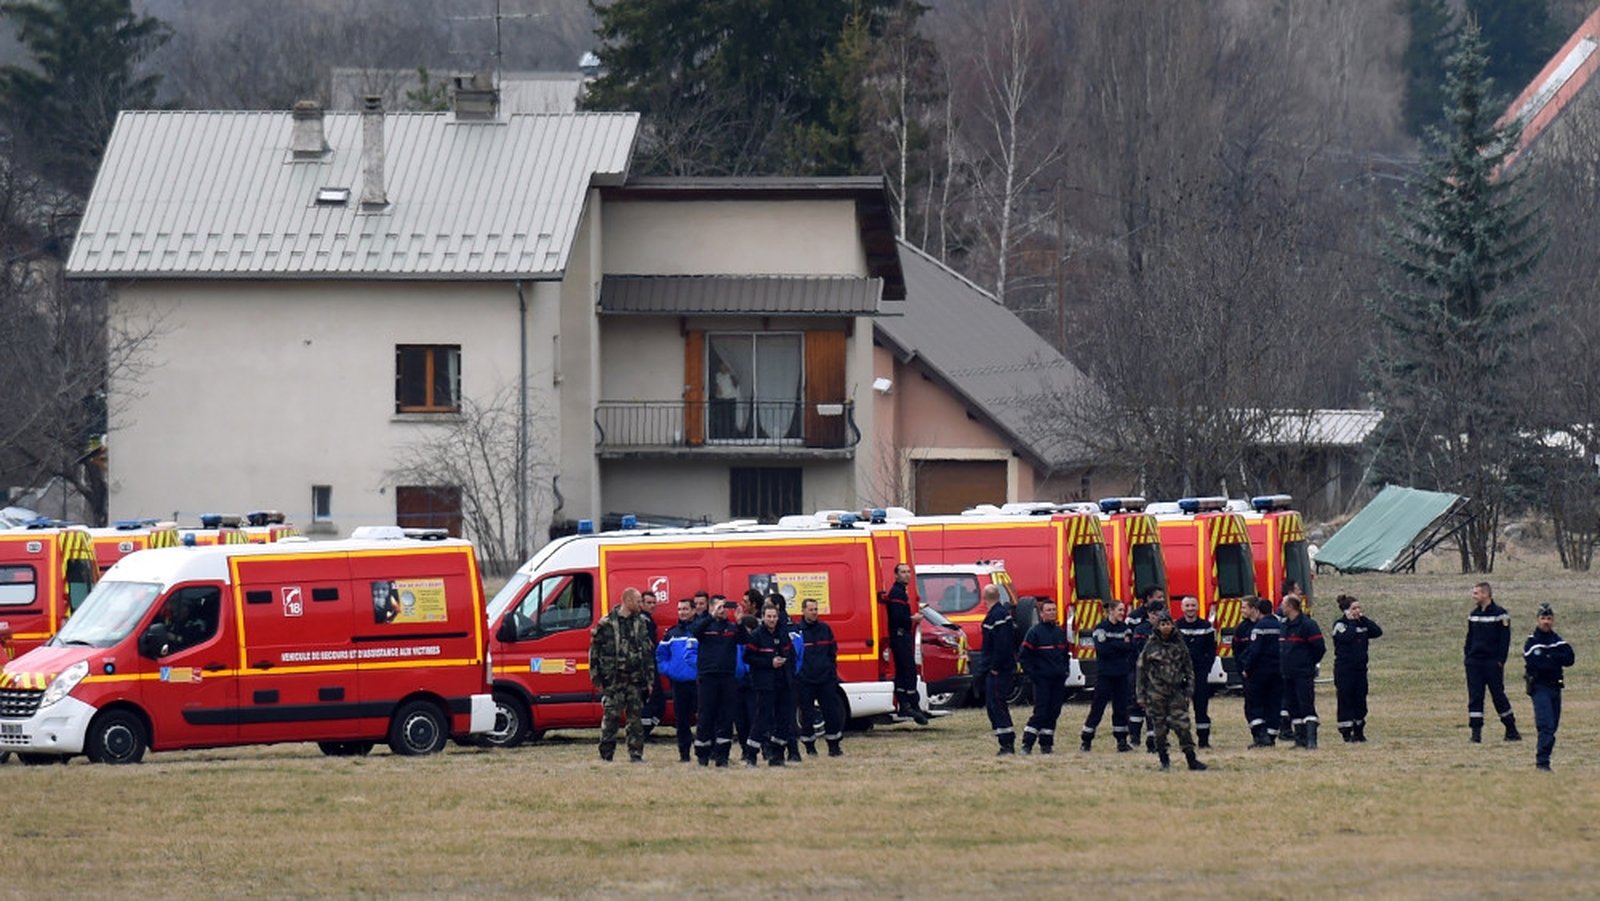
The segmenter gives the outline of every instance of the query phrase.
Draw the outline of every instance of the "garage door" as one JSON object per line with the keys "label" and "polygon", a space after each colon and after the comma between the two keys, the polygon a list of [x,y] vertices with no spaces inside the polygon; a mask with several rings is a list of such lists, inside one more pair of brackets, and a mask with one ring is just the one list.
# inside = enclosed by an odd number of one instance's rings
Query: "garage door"
{"label": "garage door", "polygon": [[977,504],[1001,504],[1007,500],[1007,461],[922,461],[915,464],[916,513],[920,515],[938,515],[957,514]]}

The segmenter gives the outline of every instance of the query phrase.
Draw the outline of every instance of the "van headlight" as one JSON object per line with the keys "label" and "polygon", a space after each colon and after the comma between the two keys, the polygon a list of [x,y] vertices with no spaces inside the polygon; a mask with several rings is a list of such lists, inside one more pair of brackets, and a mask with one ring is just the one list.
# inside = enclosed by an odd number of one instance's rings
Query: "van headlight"
{"label": "van headlight", "polygon": [[89,669],[88,661],[82,660],[70,666],[55,677],[45,691],[39,705],[40,709],[47,707],[66,697],[88,673]]}

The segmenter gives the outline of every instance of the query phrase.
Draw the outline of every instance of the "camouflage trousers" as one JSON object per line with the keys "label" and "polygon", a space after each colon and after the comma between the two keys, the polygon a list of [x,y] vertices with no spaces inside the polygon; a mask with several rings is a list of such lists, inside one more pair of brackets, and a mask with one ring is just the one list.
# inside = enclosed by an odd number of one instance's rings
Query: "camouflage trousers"
{"label": "camouflage trousers", "polygon": [[1150,734],[1160,752],[1168,749],[1167,734],[1169,729],[1175,733],[1181,749],[1186,752],[1194,750],[1195,746],[1189,713],[1189,698],[1181,696],[1174,698],[1150,698],[1145,708]]}
{"label": "camouflage trousers", "polygon": [[603,693],[602,700],[603,715],[599,748],[602,753],[611,753],[615,748],[619,725],[625,721],[625,739],[630,754],[642,754],[645,741],[644,725],[641,714],[647,687],[630,684],[611,686]]}

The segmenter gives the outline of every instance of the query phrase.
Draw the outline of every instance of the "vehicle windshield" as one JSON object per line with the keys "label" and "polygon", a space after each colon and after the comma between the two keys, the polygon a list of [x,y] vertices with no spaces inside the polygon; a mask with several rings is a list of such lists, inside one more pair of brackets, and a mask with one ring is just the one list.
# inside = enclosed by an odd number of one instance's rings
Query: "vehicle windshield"
{"label": "vehicle windshield", "polygon": [[148,612],[161,591],[161,584],[117,581],[101,581],[89,594],[49,644],[56,646],[74,645],[104,648],[113,646],[127,637]]}
{"label": "vehicle windshield", "polygon": [[918,574],[917,579],[918,595],[924,607],[932,608],[944,614],[961,613],[972,609],[980,603],[980,591],[977,576],[970,574]]}
{"label": "vehicle windshield", "polygon": [[530,580],[529,576],[522,572],[516,572],[506,584],[491,600],[487,608],[487,617],[490,622],[496,621],[501,615],[517,598]]}
{"label": "vehicle windshield", "polygon": [[1215,562],[1219,598],[1238,598],[1257,593],[1256,589],[1253,560],[1248,543],[1218,545],[1215,552]]}

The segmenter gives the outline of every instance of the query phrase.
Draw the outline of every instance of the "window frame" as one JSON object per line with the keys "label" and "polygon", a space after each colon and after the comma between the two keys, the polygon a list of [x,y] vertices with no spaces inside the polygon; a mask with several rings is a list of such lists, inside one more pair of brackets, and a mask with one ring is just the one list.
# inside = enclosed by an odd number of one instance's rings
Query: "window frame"
{"label": "window frame", "polygon": [[31,586],[32,592],[26,600],[0,600],[0,609],[19,607],[28,607],[38,604],[40,595],[39,573],[37,568],[30,564],[23,563],[0,565],[0,571],[26,571],[32,578],[26,582],[10,580],[0,581],[0,587],[18,586],[25,584]]}
{"label": "window frame", "polygon": [[332,522],[333,518],[331,502],[332,486],[327,484],[312,484],[311,522],[316,523]]}
{"label": "window frame", "polygon": [[[462,349],[460,344],[396,344],[395,349],[395,413],[400,414],[414,413],[435,414],[453,414],[461,412],[461,375]],[[403,363],[406,353],[420,351],[424,352],[423,391],[424,402],[420,404],[408,404],[404,402],[405,370]],[[455,362],[451,391],[450,403],[439,403],[435,393],[440,351],[446,354],[454,354]]]}

